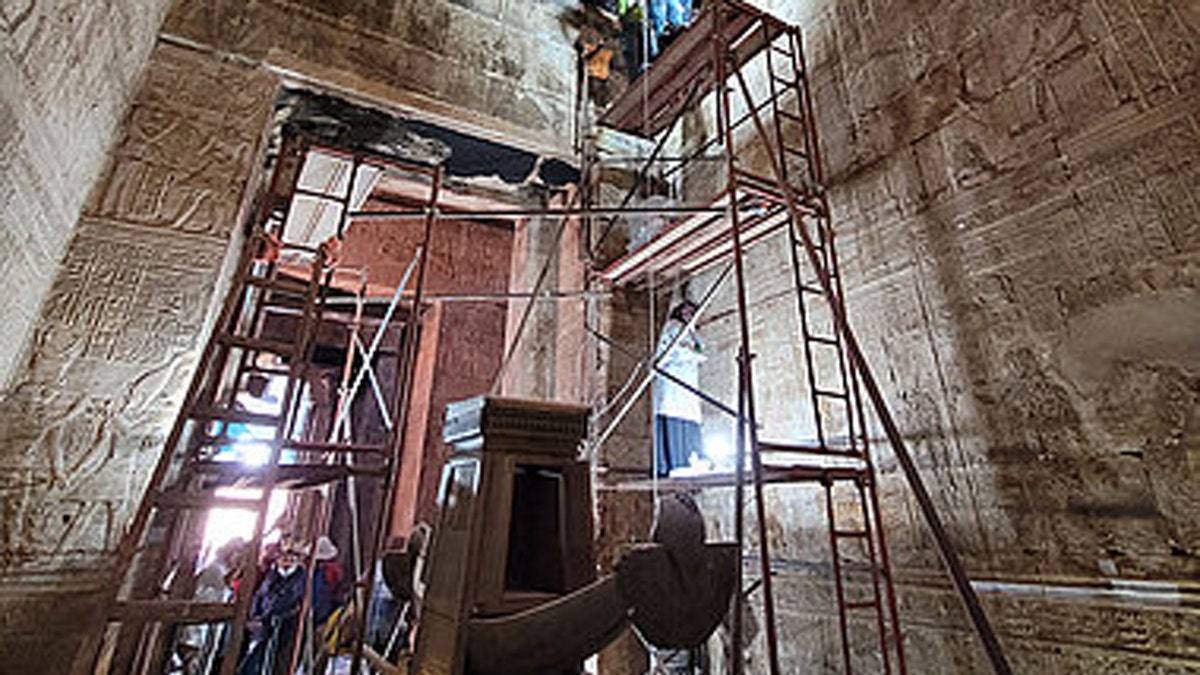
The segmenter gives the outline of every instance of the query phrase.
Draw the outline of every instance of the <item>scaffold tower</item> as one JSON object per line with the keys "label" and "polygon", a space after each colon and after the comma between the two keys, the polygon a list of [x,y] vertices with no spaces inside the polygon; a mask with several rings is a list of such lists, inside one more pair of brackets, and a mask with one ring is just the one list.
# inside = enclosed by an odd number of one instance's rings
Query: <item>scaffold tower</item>
{"label": "scaffold tower", "polygon": [[[234,675],[261,570],[258,563],[278,493],[289,495],[287,508],[295,512],[296,551],[307,558],[302,615],[310,608],[318,540],[328,531],[333,504],[330,486],[340,485],[351,523],[350,645],[340,645],[354,654],[353,670],[360,671],[377,559],[383,550],[406,425],[431,231],[436,217],[442,174],[439,167],[319,145],[299,134],[285,133],[273,172],[250,226],[228,293],[142,501],[119,546],[103,634],[98,639],[92,673],[170,673],[172,656],[181,637],[197,627],[207,632],[204,669]],[[337,265],[338,243],[350,219],[357,214],[361,183],[371,174],[392,173],[424,188],[424,203],[396,213],[418,228],[416,251],[382,318],[371,320],[371,332],[363,331],[362,271]],[[251,515],[251,535],[225,575],[239,590],[208,598],[198,584],[204,529],[210,514],[223,508]],[[331,424],[315,425],[307,418],[306,404],[314,400],[312,379],[318,335],[335,324],[346,337],[346,357]],[[314,214],[331,213],[337,230],[317,246],[287,228],[303,200]],[[297,639],[293,648],[274,655],[280,672],[312,671],[313,626],[308,624],[305,650]],[[383,426],[366,435],[351,427],[349,409],[363,391]],[[394,377],[385,381],[373,368],[382,341],[388,335],[400,348]],[[350,312],[330,306],[331,296],[339,287],[357,287]],[[306,169],[319,162],[332,169],[327,180],[305,185]],[[371,517],[360,513],[359,491],[368,485],[375,496]],[[271,380],[280,385],[264,408],[251,408]],[[354,278],[338,283],[335,277],[348,274]]]}
{"label": "scaffold tower", "polygon": [[[1009,674],[1010,667],[848,322],[810,86],[800,29],[739,0],[714,0],[599,118],[599,127],[641,137],[654,148],[642,154],[633,185],[616,208],[600,202],[594,149],[585,159],[584,216],[597,251],[620,217],[655,211],[667,222],[649,241],[603,266],[596,275],[604,286],[655,288],[655,278],[705,276],[714,280],[698,303],[702,314],[721,285],[731,281],[737,334],[737,394],[733,403],[677,382],[735,421],[737,454],[732,472],[670,479],[608,477],[606,489],[689,490],[733,487],[735,528],[748,575],[736,595],[731,621],[733,654],[745,650],[741,607],[752,593],[760,593],[769,673],[782,673],[765,488],[769,485],[814,484],[822,491],[843,672],[907,673],[902,625],[882,518],[870,429],[881,429],[926,522],[947,571],[996,674]],[[747,251],[758,244],[786,241],[796,327],[797,367],[806,396],[800,401],[761,400],[756,382],[768,374],[756,370],[749,288],[760,279],[747,264]],[[648,209],[637,197],[648,192],[649,178],[684,173],[701,162],[719,165],[710,201]],[[608,405],[618,411],[593,438],[593,450],[607,439],[654,377],[673,378],[658,366],[666,352],[642,358],[643,386],[624,388]],[[776,441],[760,438],[761,406],[788,407],[797,427],[809,431],[805,439]],[[677,157],[668,157],[664,147],[679,136],[680,119],[694,109],[713,124],[697,134],[704,142]],[[872,626],[879,656],[873,664],[861,662],[852,646],[852,624]],[[746,530],[747,489],[752,512],[753,537]],[[613,349],[633,352],[592,331]],[[733,658],[733,672],[741,673],[743,659]],[[764,456],[786,459],[765,464]]]}

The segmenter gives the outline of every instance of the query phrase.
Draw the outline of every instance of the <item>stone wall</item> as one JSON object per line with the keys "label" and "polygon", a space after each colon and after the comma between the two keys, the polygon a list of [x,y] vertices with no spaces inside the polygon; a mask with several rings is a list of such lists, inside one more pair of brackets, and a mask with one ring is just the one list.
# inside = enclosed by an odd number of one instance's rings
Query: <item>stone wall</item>
{"label": "stone wall", "polygon": [[36,325],[29,363],[0,404],[0,473],[3,477],[3,603],[9,626],[0,645],[0,670],[22,671],[30,658],[54,655],[47,672],[65,672],[92,592],[106,582],[105,563],[140,496],[180,400],[206,330],[248,179],[253,175],[276,86],[275,79],[247,66],[214,62],[189,50],[162,44],[154,50],[106,170],[86,206]]}
{"label": "stone wall", "polygon": [[28,0],[0,5],[0,191],[0,265],[5,271],[0,293],[6,300],[0,307],[0,325],[6,326],[0,344],[0,389],[7,385],[18,369],[39,312],[89,190],[102,169],[119,122],[125,112],[167,4],[165,0]]}
{"label": "stone wall", "polygon": [[[567,146],[572,59],[570,29],[559,21],[560,3],[344,2],[178,0],[170,11],[148,66],[136,79],[162,12],[150,1],[131,7],[109,3],[5,3],[4,104],[0,111],[5,163],[3,259],[11,270],[3,319],[9,331],[0,354],[0,375],[12,381],[0,404],[0,672],[68,672],[76,642],[87,629],[112,548],[142,493],[220,299],[246,196],[262,159],[261,142],[282,79],[400,110],[421,107],[425,118],[451,121],[460,129],[510,138],[512,142],[555,152]],[[128,97],[133,101],[106,161],[104,155]],[[92,196],[79,216],[88,188]]]}
{"label": "stone wall", "polygon": [[[1031,592],[984,595],[1020,672],[1196,672],[1200,658],[1194,614],[1179,606],[1068,591],[1118,578],[1173,582],[1196,576],[1198,374],[1196,262],[1200,241],[1196,172],[1200,147],[1196,4],[1157,0],[1036,2],[825,0],[808,3],[765,3],[805,25],[853,321],[972,573]],[[571,41],[559,1],[363,2],[192,0],[177,2],[140,85],[135,85],[161,11],[157,3],[43,3],[5,3],[0,142],[4,148],[1,257],[8,265],[0,380],[12,383],[0,404],[0,581],[0,671],[67,672],[73,642],[126,516],[139,497],[203,338],[246,186],[260,157],[258,145],[280,77],[423,113],[540,149],[563,149],[570,131]],[[979,655],[937,573],[937,562],[893,464],[884,459],[883,492],[899,569],[913,672],[981,672]],[[771,532],[786,562],[779,582],[789,670],[836,670],[836,636],[821,595],[823,550],[805,544],[816,512],[805,497],[779,492]],[[786,324],[757,319],[763,363],[786,364]],[[715,350],[732,343],[728,321],[720,318],[704,326]],[[728,389],[732,370],[711,359],[706,379]],[[787,429],[782,406],[765,411],[769,429]],[[114,152],[104,155],[128,100],[133,100]],[[783,379],[764,383],[779,400],[797,392]],[[779,262],[764,256],[755,267],[771,276]],[[763,295],[759,317],[770,316],[774,301]]]}
{"label": "stone wall", "polygon": [[[1193,516],[1200,501],[1200,288],[1200,204],[1195,197],[1200,156],[1199,15],[1195,4],[1151,1],[982,2],[965,0],[917,3],[830,0],[810,3],[773,3],[780,14],[804,26],[852,323],[971,574],[987,581],[982,595],[1018,672],[1200,672],[1197,617],[1174,603],[1195,601],[1200,536]],[[912,672],[987,672],[987,667],[941,574],[933,546],[894,462],[884,453],[881,490],[898,573]],[[783,566],[778,580],[788,671],[841,672],[816,493],[773,489],[770,534]],[[779,373],[792,358],[793,324],[778,319],[787,306],[771,292],[788,266],[776,246],[756,249],[752,268],[759,276],[753,322],[759,372]],[[703,377],[716,391],[731,390],[736,335],[723,303],[703,328],[725,360],[710,360]],[[790,419],[783,403],[803,395],[797,380],[759,376],[766,437],[786,437]],[[1124,595],[1103,590],[1130,580],[1148,584]]]}
{"label": "stone wall", "polygon": [[168,17],[162,31],[171,38],[268,65],[288,76],[387,105],[435,116],[442,122],[458,122],[471,132],[485,134],[531,150],[563,151],[570,148],[571,106],[574,66],[573,33],[563,16],[569,3],[551,0],[488,0],[479,2],[384,0],[370,2],[307,0],[264,0],[257,2],[218,0],[181,1]]}

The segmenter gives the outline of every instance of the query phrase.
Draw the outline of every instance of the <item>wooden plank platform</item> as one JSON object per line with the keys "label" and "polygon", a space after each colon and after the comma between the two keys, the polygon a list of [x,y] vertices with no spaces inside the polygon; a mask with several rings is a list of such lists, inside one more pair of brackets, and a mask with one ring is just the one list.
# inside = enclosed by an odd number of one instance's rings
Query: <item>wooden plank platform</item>
{"label": "wooden plank platform", "polygon": [[[737,485],[736,473],[731,472],[714,473],[660,478],[656,481],[648,477],[626,478],[606,477],[597,488],[603,491],[648,491],[656,488],[661,492],[688,492],[703,489],[732,487]],[[763,485],[848,480],[857,480],[865,476],[865,466],[827,466],[805,465],[783,466],[769,465],[763,467]],[[743,478],[746,485],[753,485],[752,473],[748,467]]]}
{"label": "wooden plank platform", "polygon": [[[600,279],[615,285],[638,283],[650,272],[681,271],[688,273],[696,272],[718,261],[732,250],[733,235],[728,216],[723,213],[699,213],[670,223],[644,245],[617,260],[599,273]],[[738,201],[738,209],[742,219],[742,246],[749,246],[771,234],[788,222],[787,208],[777,201],[753,194],[742,194]],[[727,209],[729,205],[728,192],[722,192],[712,201],[712,206]]]}
{"label": "wooden plank platform", "polygon": [[786,24],[741,0],[715,0],[706,6],[687,29],[680,33],[655,61],[610,106],[600,120],[601,124],[629,133],[651,138],[668,126],[685,103],[691,90],[697,88],[696,101],[712,89],[715,81],[715,64],[712,38],[717,31],[717,11],[723,7],[727,12],[722,31],[739,64],[745,63],[786,29]]}
{"label": "wooden plank platform", "polygon": [[[348,466],[340,464],[281,464],[278,468],[275,487],[282,489],[300,489],[343,479],[352,475],[361,476],[381,476],[385,467],[375,466]],[[268,469],[268,466],[247,466],[237,462],[202,461],[196,463],[197,470],[224,485],[237,485],[247,487],[255,487],[260,486]]]}

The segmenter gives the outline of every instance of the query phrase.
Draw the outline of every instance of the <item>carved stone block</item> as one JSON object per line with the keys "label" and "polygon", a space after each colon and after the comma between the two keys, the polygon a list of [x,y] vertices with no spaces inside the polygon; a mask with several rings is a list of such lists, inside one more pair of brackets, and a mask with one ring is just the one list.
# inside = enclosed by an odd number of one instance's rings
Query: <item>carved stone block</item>
{"label": "carved stone block", "polygon": [[193,348],[211,298],[215,274],[225,253],[219,244],[146,233],[96,221],[85,221],[65,260],[48,299],[38,331],[37,346],[39,359],[77,358],[126,363],[153,363],[161,361],[174,352]]}
{"label": "carved stone block", "polygon": [[274,76],[251,67],[226,63],[197,52],[159,43],[109,166],[78,226],[37,320],[29,362],[15,385],[0,401],[0,507],[3,511],[1,570],[8,576],[23,571],[102,566],[139,499],[190,376],[214,306],[218,275],[226,259],[229,233],[235,228],[246,180],[251,174],[276,87]]}

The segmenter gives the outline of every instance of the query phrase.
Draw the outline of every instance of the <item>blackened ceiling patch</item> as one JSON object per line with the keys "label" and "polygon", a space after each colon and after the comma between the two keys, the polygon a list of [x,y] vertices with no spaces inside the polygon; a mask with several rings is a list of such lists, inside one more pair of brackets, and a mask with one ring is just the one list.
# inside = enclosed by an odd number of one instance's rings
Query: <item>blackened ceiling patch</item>
{"label": "blackened ceiling patch", "polygon": [[559,188],[571,184],[577,184],[580,179],[580,172],[578,168],[560,159],[551,157],[544,157],[539,167],[539,177],[541,181],[552,188]]}
{"label": "blackened ceiling patch", "polygon": [[486,140],[429,123],[397,117],[379,110],[359,106],[339,98],[298,89],[287,89],[281,94],[276,106],[277,120],[281,126],[305,133],[321,142],[347,149],[367,151],[396,158],[433,164],[441,163],[450,176],[464,178],[496,176],[508,184],[541,184],[554,188],[579,181],[579,171],[562,159],[545,157],[504,144]]}
{"label": "blackened ceiling patch", "polygon": [[506,182],[516,184],[524,183],[530,178],[538,159],[538,155],[500,144],[459,133],[445,128],[417,121],[405,121],[405,125],[420,135],[444,143],[452,150],[444,165],[450,175],[462,177],[479,177],[495,174]]}

